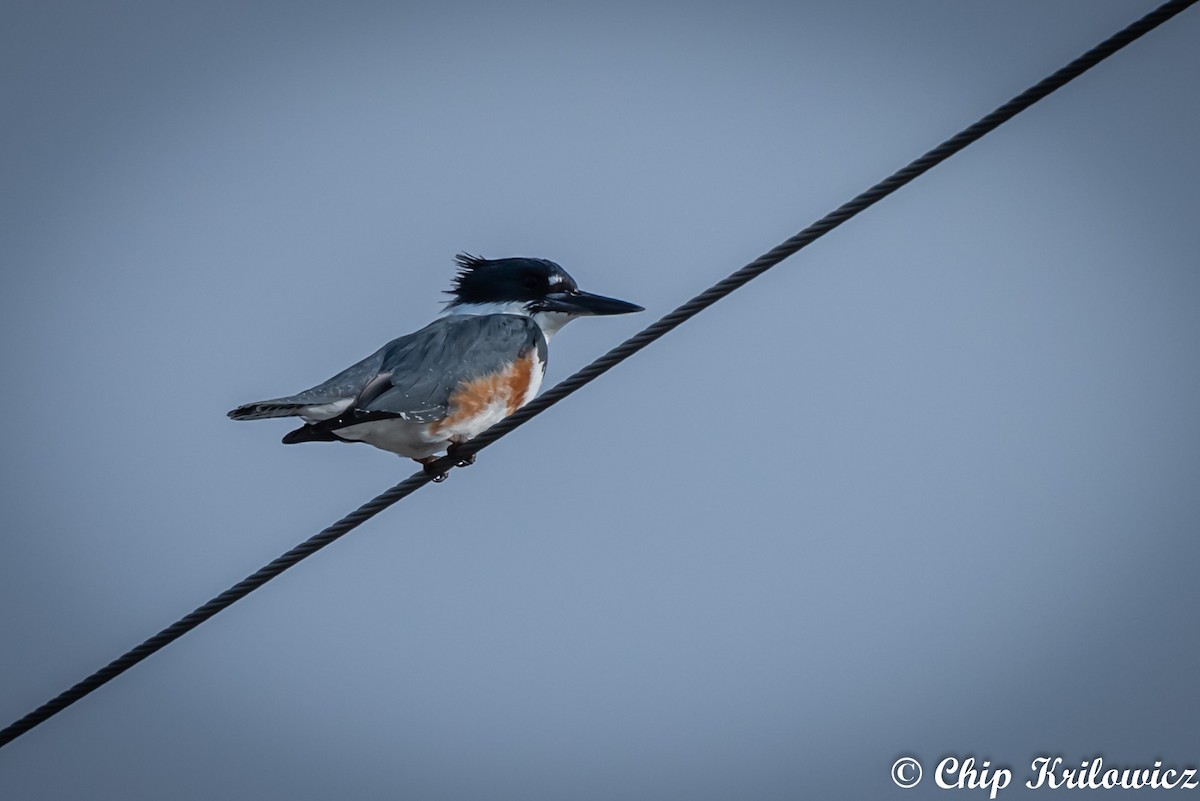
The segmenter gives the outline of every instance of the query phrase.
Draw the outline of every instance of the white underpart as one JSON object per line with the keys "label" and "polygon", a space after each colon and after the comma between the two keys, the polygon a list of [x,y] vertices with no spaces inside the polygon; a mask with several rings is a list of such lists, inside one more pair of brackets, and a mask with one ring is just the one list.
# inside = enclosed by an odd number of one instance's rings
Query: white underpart
{"label": "white underpart", "polygon": [[449,443],[444,434],[437,436],[429,436],[430,423],[408,422],[396,419],[383,419],[357,424],[336,430],[336,435],[344,440],[363,441],[375,447],[406,457],[421,458],[432,455],[445,449]]}
{"label": "white underpart", "polygon": [[354,397],[349,397],[328,403],[311,405],[306,407],[300,412],[300,416],[308,423],[312,423],[332,418],[337,416],[349,408],[354,403]]}
{"label": "white underpart", "polygon": [[533,365],[530,378],[530,384],[525,396],[521,401],[520,405],[523,406],[529,403],[537,395],[544,376],[545,368],[545,364],[541,359],[537,349],[534,349],[531,355],[533,361]]}
{"label": "white underpart", "polygon": [[538,325],[547,341],[563,326],[580,315],[560,312],[543,312],[531,313],[524,302],[514,301],[510,302],[471,304],[457,304],[446,309],[442,316],[465,315],[511,314],[531,318]]}
{"label": "white underpart", "polygon": [[539,312],[531,316],[536,324],[540,327],[547,342],[563,326],[580,315],[560,312]]}

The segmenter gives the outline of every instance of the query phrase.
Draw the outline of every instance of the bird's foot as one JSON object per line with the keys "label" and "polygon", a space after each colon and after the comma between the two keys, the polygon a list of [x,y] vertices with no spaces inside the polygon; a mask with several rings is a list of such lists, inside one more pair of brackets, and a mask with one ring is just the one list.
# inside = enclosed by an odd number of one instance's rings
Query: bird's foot
{"label": "bird's foot", "polygon": [[420,457],[413,460],[419,463],[423,466],[425,474],[431,476],[434,483],[440,483],[446,480],[448,473],[436,467],[440,457],[434,456]]}
{"label": "bird's foot", "polygon": [[472,453],[462,458],[456,458],[457,454],[461,449],[465,443],[452,443],[447,449],[447,456],[455,458],[457,467],[466,467],[474,464],[476,460],[476,454]]}

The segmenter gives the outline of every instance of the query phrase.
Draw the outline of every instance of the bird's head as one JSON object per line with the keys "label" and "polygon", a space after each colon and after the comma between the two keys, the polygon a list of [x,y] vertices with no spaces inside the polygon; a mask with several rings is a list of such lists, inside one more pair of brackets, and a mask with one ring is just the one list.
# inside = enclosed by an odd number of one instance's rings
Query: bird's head
{"label": "bird's head", "polygon": [[581,291],[573,278],[557,264],[549,260],[530,258],[508,258],[491,260],[460,253],[455,259],[459,269],[454,279],[447,310],[451,313],[517,313],[537,317],[545,329],[545,320],[556,319],[555,329],[576,316],[621,314],[642,311],[643,307],[628,302]]}

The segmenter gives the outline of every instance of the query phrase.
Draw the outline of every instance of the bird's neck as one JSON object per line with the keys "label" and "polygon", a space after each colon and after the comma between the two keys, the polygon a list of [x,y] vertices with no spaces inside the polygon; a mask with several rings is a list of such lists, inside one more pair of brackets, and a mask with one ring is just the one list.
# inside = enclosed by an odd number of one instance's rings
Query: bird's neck
{"label": "bird's neck", "polygon": [[547,341],[564,325],[574,319],[577,315],[558,312],[530,312],[525,303],[518,301],[504,302],[455,304],[447,308],[441,316],[462,315],[478,315],[509,314],[531,318],[538,325]]}

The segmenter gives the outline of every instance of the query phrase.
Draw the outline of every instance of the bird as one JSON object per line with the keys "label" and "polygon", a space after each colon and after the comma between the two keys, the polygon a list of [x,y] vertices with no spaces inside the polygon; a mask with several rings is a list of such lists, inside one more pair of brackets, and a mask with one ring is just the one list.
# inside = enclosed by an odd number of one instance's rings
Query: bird
{"label": "bird", "polygon": [[455,450],[536,397],[546,370],[548,341],[566,324],[577,317],[626,314],[645,310],[638,304],[581,291],[573,278],[557,263],[545,259],[521,257],[490,259],[459,252],[455,259],[457,268],[443,313],[423,328],[389,342],[374,353],[323,382],[297,394],[244,404],[227,413],[234,421],[299,416],[305,424],[283,436],[283,444],[310,442],[360,442],[412,459],[429,468],[443,451],[452,456]]}

